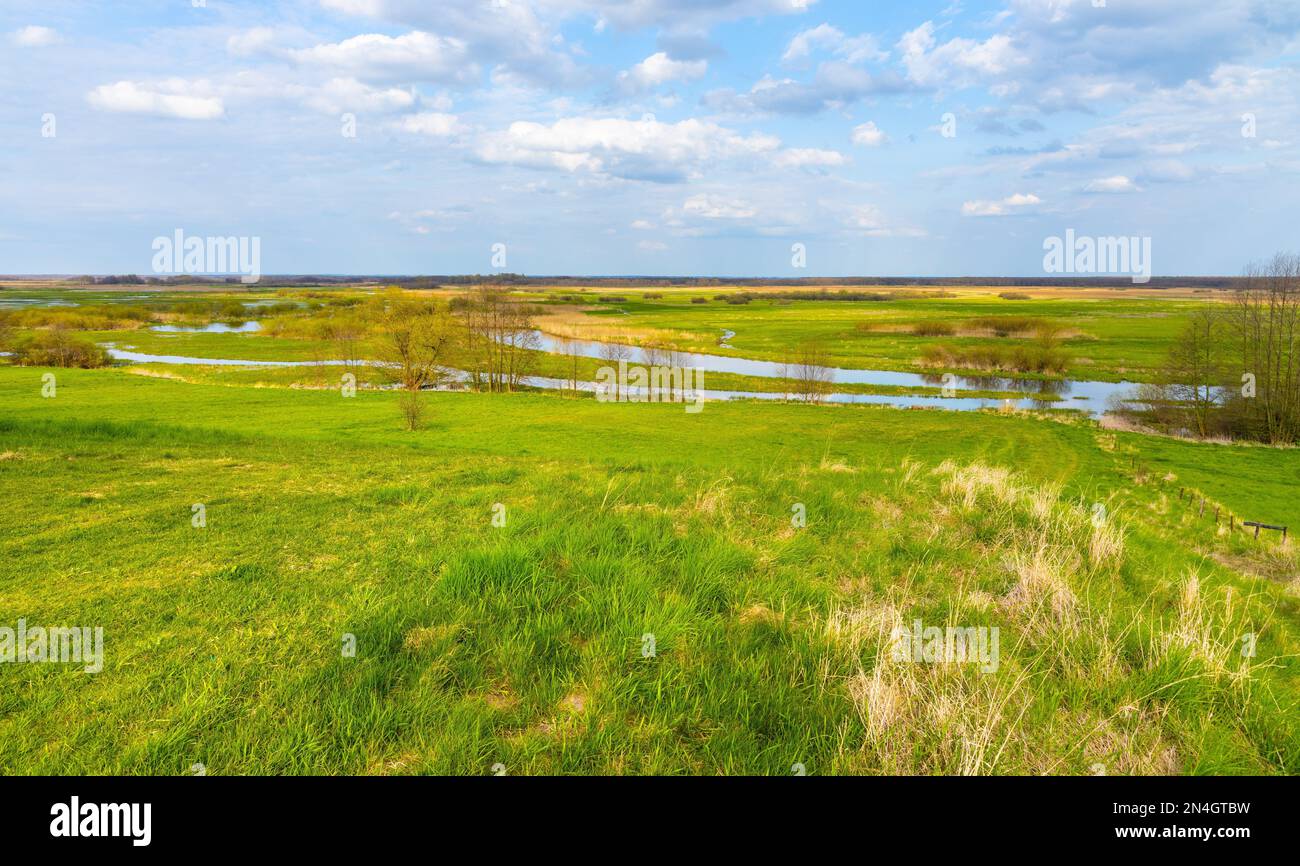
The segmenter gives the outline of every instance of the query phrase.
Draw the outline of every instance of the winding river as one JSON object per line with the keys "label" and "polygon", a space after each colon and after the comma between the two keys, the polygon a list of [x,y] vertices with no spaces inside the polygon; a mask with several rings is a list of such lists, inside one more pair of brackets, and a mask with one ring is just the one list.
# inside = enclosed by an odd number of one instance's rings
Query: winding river
{"label": "winding river", "polygon": [[[939,408],[958,411],[1006,407],[1024,409],[1068,408],[1097,416],[1106,413],[1112,400],[1130,398],[1135,386],[1127,381],[1117,383],[1081,380],[1041,380],[991,376],[961,376],[951,382],[956,392],[953,396],[888,395],[833,392],[824,399],[830,403],[886,405],[905,408]],[[776,362],[707,353],[676,352],[674,364],[709,372],[782,379],[782,365]],[[340,365],[341,361],[261,361],[148,354],[106,345],[111,358],[132,363],[261,367],[307,367]],[[945,385],[941,376],[874,369],[832,368],[834,383],[933,389]],[[702,393],[705,400],[755,399],[780,400],[785,398],[781,393],[705,389]],[[609,344],[595,341],[566,341],[563,350],[589,358],[607,358]],[[958,396],[962,390],[1001,391],[1025,395],[1010,400]],[[557,389],[568,386],[563,380],[532,375],[523,381],[530,387]],[[534,333],[541,350],[554,354],[562,352],[560,339],[539,331]],[[223,327],[219,329],[198,328],[211,332],[239,332],[253,329]],[[622,345],[621,350],[632,349],[632,363],[639,363],[640,350]],[[595,392],[595,382],[579,382],[580,390]]]}

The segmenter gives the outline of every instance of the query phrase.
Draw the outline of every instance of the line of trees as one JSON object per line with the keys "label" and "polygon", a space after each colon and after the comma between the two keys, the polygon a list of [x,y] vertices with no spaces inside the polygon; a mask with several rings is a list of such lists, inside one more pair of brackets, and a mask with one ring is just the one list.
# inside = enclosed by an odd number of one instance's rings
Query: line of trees
{"label": "line of trees", "polygon": [[1300,441],[1300,255],[1280,254],[1264,264],[1250,267],[1228,303],[1197,311],[1170,351],[1159,383],[1139,390],[1139,401],[1147,407],[1143,413],[1165,429],[1184,431],[1203,437],[1220,436],[1251,439],[1284,445]]}

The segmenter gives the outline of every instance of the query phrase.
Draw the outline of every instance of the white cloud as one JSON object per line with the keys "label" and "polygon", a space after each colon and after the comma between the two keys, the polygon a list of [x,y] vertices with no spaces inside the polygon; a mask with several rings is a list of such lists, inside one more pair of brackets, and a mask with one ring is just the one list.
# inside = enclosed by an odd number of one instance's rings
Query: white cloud
{"label": "white cloud", "polygon": [[1118,175],[1109,177],[1096,179],[1088,183],[1085,188],[1087,192],[1102,193],[1125,193],[1139,191],[1137,185],[1127,176]]}
{"label": "white cloud", "polygon": [[402,129],[409,132],[432,137],[448,137],[463,131],[464,127],[455,115],[438,112],[425,112],[404,117],[400,123]]}
{"label": "white cloud", "polygon": [[854,64],[869,61],[880,61],[887,58],[889,54],[881,50],[875,38],[869,34],[849,38],[839,29],[829,24],[824,23],[816,27],[797,34],[790,42],[782,58],[784,62],[795,62],[806,58],[816,51],[824,51]]}
{"label": "white cloud", "polygon": [[661,252],[669,249],[668,245],[660,241],[646,240],[642,240],[637,245],[639,249],[650,252]]}
{"label": "white cloud", "polygon": [[1029,59],[1020,53],[1009,36],[1002,34],[995,35],[982,42],[964,38],[955,38],[941,45],[935,40],[933,23],[928,21],[902,36],[897,45],[909,80],[922,87],[966,87],[1003,75],[1027,63]]}
{"label": "white cloud", "polygon": [[513,122],[508,129],[483,138],[477,154],[485,161],[648,180],[675,181],[697,175],[705,166],[719,161],[772,154],[780,148],[779,138],[758,134],[743,135],[714,123],[692,119],[669,124],[648,118],[637,121],[614,118],[564,118],[549,125],[526,121]]}
{"label": "white cloud", "polygon": [[274,30],[267,27],[257,27],[230,36],[227,40],[226,46],[229,53],[239,56],[247,56],[266,51],[273,46],[275,38]]}
{"label": "white cloud", "polygon": [[48,27],[36,25],[29,25],[12,32],[11,39],[15,44],[21,47],[45,47],[60,42],[60,35],[53,29]]}
{"label": "white cloud", "polygon": [[977,200],[964,202],[961,213],[965,216],[1004,216],[1041,203],[1041,199],[1033,194],[1023,194],[1017,193],[1000,200]]}
{"label": "white cloud", "polygon": [[630,69],[620,73],[618,79],[621,86],[628,90],[639,91],[653,88],[668,82],[679,80],[683,81],[698,79],[707,72],[707,60],[682,61],[671,59],[666,52],[658,52],[651,55]]}
{"label": "white cloud", "polygon": [[844,216],[844,223],[851,229],[870,237],[923,237],[927,235],[923,229],[892,223],[876,205],[852,205]]}
{"label": "white cloud", "polygon": [[377,17],[382,14],[386,5],[384,0],[321,0],[321,4],[326,8],[346,14],[365,17]]}
{"label": "white cloud", "polygon": [[701,194],[686,199],[681,208],[684,214],[709,219],[748,219],[754,217],[757,212],[753,205],[742,200],[725,198],[707,194]]}
{"label": "white cloud", "polygon": [[819,65],[811,81],[803,82],[788,78],[778,80],[766,75],[754,84],[747,93],[738,93],[728,87],[705,93],[704,104],[714,110],[744,114],[761,113],[796,114],[810,114],[829,109],[841,109],[868,96],[900,93],[911,87],[893,72],[875,76],[856,66],[840,61],[827,61]]}
{"label": "white cloud", "polygon": [[807,148],[797,148],[780,151],[773,156],[773,163],[779,167],[786,168],[820,168],[835,167],[845,165],[848,161],[845,156],[837,151]]}
{"label": "white cloud", "polygon": [[209,93],[207,84],[174,79],[154,85],[125,81],[99,86],[88,93],[87,98],[93,108],[110,112],[143,114],[197,120],[208,120],[223,117],[225,112],[222,98]]}
{"label": "white cloud", "polygon": [[381,113],[402,110],[412,107],[417,100],[413,91],[396,88],[372,88],[352,78],[335,78],[316,88],[289,88],[290,93],[301,97],[304,103],[315,109],[329,113],[364,111]]}
{"label": "white cloud", "polygon": [[855,127],[852,131],[852,142],[856,145],[866,147],[875,147],[884,144],[887,140],[886,134],[878,128],[874,122],[869,121]]}
{"label": "white cloud", "polygon": [[288,52],[288,56],[301,64],[325,67],[364,80],[416,82],[420,81],[453,82],[470,80],[478,74],[466,42],[460,39],[440,36],[422,31],[414,31],[397,37],[375,34],[358,35],[338,43],[320,44],[308,49],[298,49]]}

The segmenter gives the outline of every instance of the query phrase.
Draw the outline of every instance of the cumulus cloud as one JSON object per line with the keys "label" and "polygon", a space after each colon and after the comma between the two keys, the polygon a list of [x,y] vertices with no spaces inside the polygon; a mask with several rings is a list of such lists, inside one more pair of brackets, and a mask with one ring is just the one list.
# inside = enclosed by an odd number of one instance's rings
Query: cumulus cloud
{"label": "cumulus cloud", "polygon": [[231,35],[226,42],[227,52],[237,56],[248,56],[269,51],[273,48],[275,41],[275,33],[270,27],[257,27]]}
{"label": "cumulus cloud", "polygon": [[1132,179],[1126,176],[1118,175],[1109,177],[1094,179],[1086,185],[1085,190],[1094,193],[1124,193],[1135,192],[1139,189]]}
{"label": "cumulus cloud", "polygon": [[886,134],[878,128],[874,122],[869,121],[853,128],[851,138],[855,145],[866,147],[876,147],[884,144],[887,140]]}
{"label": "cumulus cloud", "polygon": [[1025,194],[1017,193],[1000,200],[977,200],[964,202],[961,213],[965,216],[1003,216],[1018,212],[1041,203],[1039,197],[1033,194]]}
{"label": "cumulus cloud", "polygon": [[982,42],[964,38],[955,38],[939,45],[935,37],[933,22],[928,21],[903,35],[897,45],[908,79],[919,86],[933,88],[961,88],[992,80],[1027,64],[1028,60],[1014,44],[1011,37],[1005,34],[997,34]]}
{"label": "cumulus cloud", "polygon": [[836,151],[810,148],[797,148],[780,151],[774,155],[772,161],[774,165],[784,168],[826,168],[842,166],[848,163],[848,159],[842,154]]}
{"label": "cumulus cloud", "polygon": [[881,50],[875,37],[869,34],[852,37],[846,36],[838,27],[824,23],[816,27],[797,34],[790,42],[782,58],[787,63],[800,61],[819,51],[831,54],[853,64],[887,59],[888,54]]}
{"label": "cumulus cloud", "polygon": [[399,88],[377,88],[369,86],[350,78],[333,78],[318,87],[306,87],[294,86],[287,89],[288,93],[301,99],[303,103],[314,109],[329,113],[336,113],[348,111],[357,111],[384,113],[408,109],[415,105],[417,100],[413,91]]}
{"label": "cumulus cloud", "polygon": [[649,118],[637,121],[615,118],[592,118],[576,117],[561,119],[549,125],[526,121],[513,122],[506,130],[486,136],[481,142],[477,154],[482,161],[597,174],[623,178],[671,182],[698,175],[702,169],[713,163],[775,153],[780,145],[779,139],[761,134],[744,135],[717,124],[693,119],[668,124]]}
{"label": "cumulus cloud", "polygon": [[211,95],[207,84],[174,79],[154,85],[125,81],[102,85],[89,92],[87,99],[93,108],[110,112],[144,114],[193,120],[211,120],[224,116],[225,111],[223,101],[219,96]]}
{"label": "cumulus cloud", "polygon": [[414,31],[397,37],[375,34],[362,34],[337,43],[320,44],[311,48],[291,50],[288,55],[298,63],[321,67],[367,81],[443,82],[448,83],[468,80],[477,74],[477,67],[472,61],[467,43],[463,40],[420,31]]}
{"label": "cumulus cloud", "polygon": [[730,220],[749,219],[756,215],[757,211],[753,205],[743,200],[707,194],[701,194],[690,197],[683,202],[682,212],[687,215],[713,220]]}
{"label": "cumulus cloud", "polygon": [[672,81],[686,81],[700,78],[707,72],[707,60],[697,60],[685,61],[672,59],[666,52],[661,51],[651,55],[630,69],[619,73],[619,84],[626,90],[636,92],[651,89]]}
{"label": "cumulus cloud", "polygon": [[837,60],[820,64],[812,81],[802,82],[788,78],[778,80],[766,75],[753,85],[748,93],[738,93],[731,89],[717,89],[705,95],[703,104],[715,110],[740,114],[764,113],[806,115],[830,109],[840,109],[871,96],[905,92],[909,87],[894,74],[873,75],[857,67]]}
{"label": "cumulus cloud", "polygon": [[455,135],[463,131],[464,127],[460,120],[455,115],[439,112],[426,112],[406,116],[400,121],[400,126],[404,131],[431,137],[443,138]]}
{"label": "cumulus cloud", "polygon": [[29,25],[14,31],[11,35],[11,41],[21,47],[45,47],[60,42],[59,34],[52,28],[36,25]]}
{"label": "cumulus cloud", "polygon": [[583,10],[566,0],[557,3],[489,2],[482,0],[440,0],[434,3],[423,0],[322,0],[326,7],[345,14],[386,21],[464,43],[476,63],[491,69],[497,83],[521,86],[556,86],[582,83],[588,74],[574,62],[560,28],[563,19]]}

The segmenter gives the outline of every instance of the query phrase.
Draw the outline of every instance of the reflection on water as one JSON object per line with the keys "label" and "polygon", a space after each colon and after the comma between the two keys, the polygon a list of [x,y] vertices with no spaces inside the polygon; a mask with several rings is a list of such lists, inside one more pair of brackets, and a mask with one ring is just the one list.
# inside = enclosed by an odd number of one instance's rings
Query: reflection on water
{"label": "reflection on water", "polygon": [[[1070,403],[1061,406],[1099,416],[1105,412],[1112,397],[1118,395],[1122,398],[1130,396],[1134,385],[1128,382],[1115,383],[1078,380],[1043,380],[993,376],[960,376],[955,378],[957,390],[990,390],[1014,392],[1046,398],[1053,396],[1071,397]],[[776,362],[691,352],[678,352],[673,355],[672,365],[701,369],[707,372],[727,373],[767,378],[784,378],[784,366]],[[833,368],[833,381],[837,383],[903,387],[943,387],[942,375],[866,369]],[[827,398],[829,402],[860,403],[879,403],[900,406],[936,406],[956,409],[1003,405],[1004,401],[977,398],[869,395],[836,393]],[[564,349],[584,357],[601,358],[608,356],[607,344],[595,341],[570,341]],[[1047,409],[1057,404],[1047,399],[1035,399],[1031,396],[1011,403],[1018,408]],[[536,331],[541,349],[553,353],[562,351],[555,337]],[[764,399],[774,396],[753,392],[715,392],[721,394],[742,394]],[[981,405],[970,405],[970,400]]]}
{"label": "reflection on water", "polygon": [[247,333],[256,332],[261,329],[261,324],[256,321],[249,321],[236,325],[230,325],[222,323],[212,323],[205,326],[194,327],[173,325],[160,325],[152,326],[150,330],[165,333]]}
{"label": "reflection on water", "polygon": [[53,307],[76,307],[80,305],[70,301],[33,298],[11,297],[0,294],[0,309],[21,309],[28,306]]}
{"label": "reflection on water", "polygon": [[[1053,408],[1057,403],[1034,398],[1038,396],[1076,392],[1071,402],[1063,407],[1100,415],[1107,410],[1106,400],[1113,394],[1127,393],[1129,383],[1072,382],[1044,383],[1033,381],[1033,388],[1019,388],[1030,395],[1015,400],[978,397],[831,393],[824,399],[827,403],[888,405],[903,408],[937,408],[962,411],[995,408],[1038,410]],[[343,366],[344,362],[337,360],[311,361],[263,361],[150,354],[121,349],[110,343],[105,345],[112,359],[135,363],[163,363],[183,365],[236,366],[261,368]],[[888,384],[943,385],[941,377],[880,371],[836,369],[836,374],[847,373],[855,374],[851,381],[865,381],[865,376],[878,376]],[[678,366],[690,366],[693,359],[704,359],[710,366],[699,365],[699,369],[716,372],[712,366],[730,366],[730,362],[742,361],[751,370],[779,366],[766,362],[682,352],[675,360]],[[702,393],[706,400],[756,399],[781,401],[786,396],[779,392],[758,392],[706,389]],[[1032,381],[993,377],[969,377],[959,379],[967,390],[1017,390],[1008,383]],[[536,388],[559,389],[570,387],[565,380],[535,376],[524,378],[523,384]],[[454,382],[465,382],[468,376],[462,371],[450,370]],[[579,390],[594,392],[597,386],[595,382],[579,382]],[[379,366],[379,362],[363,361],[360,366]],[[630,393],[642,393],[633,387]]]}
{"label": "reflection on water", "polygon": [[[120,349],[111,343],[104,343],[105,348],[112,359],[137,363],[163,363],[181,365],[233,366],[254,367],[289,367],[342,366],[344,361],[261,361],[152,354]],[[359,362],[364,366],[370,362]]]}

